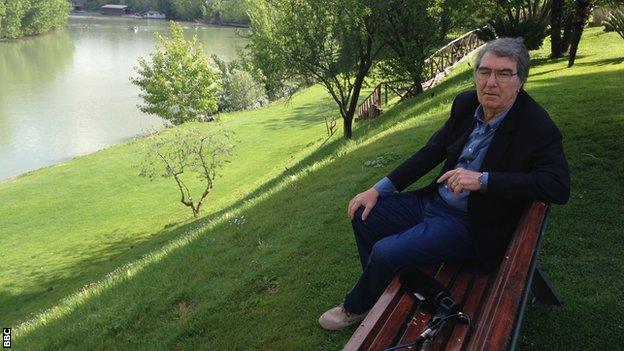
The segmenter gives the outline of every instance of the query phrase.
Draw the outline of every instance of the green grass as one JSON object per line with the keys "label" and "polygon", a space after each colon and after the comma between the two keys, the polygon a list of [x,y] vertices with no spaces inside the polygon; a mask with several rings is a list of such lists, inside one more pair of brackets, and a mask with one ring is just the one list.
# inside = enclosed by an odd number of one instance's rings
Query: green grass
{"label": "green grass", "polygon": [[[215,189],[203,220],[190,221],[190,212],[177,203],[177,193],[166,180],[150,183],[136,176],[131,166],[136,146],[129,143],[0,184],[0,230],[3,283],[0,298],[0,323],[13,327],[30,317],[30,322],[20,326],[13,344],[17,350],[180,349],[339,350],[355,329],[326,333],[315,324],[319,314],[339,302],[357,278],[360,270],[350,225],[345,213],[347,200],[386,174],[400,159],[380,169],[366,167],[363,163],[389,151],[405,158],[426,141],[447,117],[453,96],[472,87],[469,67],[465,64],[430,92],[389,109],[377,120],[357,123],[354,141],[334,138],[323,144],[323,114],[330,114],[332,105],[319,88],[306,91],[288,104],[227,116],[225,123],[240,139],[237,155]],[[624,42],[615,34],[589,29],[583,38],[576,65],[568,70],[566,60],[548,61],[546,49],[532,54],[535,59],[526,90],[547,109],[564,133],[564,145],[572,173],[572,196],[569,204],[552,208],[542,253],[542,264],[566,302],[561,308],[530,307],[524,320],[519,350],[613,350],[621,348],[624,278],[624,240],[622,236],[624,199],[624,145]],[[45,314],[32,314],[50,308]]]}

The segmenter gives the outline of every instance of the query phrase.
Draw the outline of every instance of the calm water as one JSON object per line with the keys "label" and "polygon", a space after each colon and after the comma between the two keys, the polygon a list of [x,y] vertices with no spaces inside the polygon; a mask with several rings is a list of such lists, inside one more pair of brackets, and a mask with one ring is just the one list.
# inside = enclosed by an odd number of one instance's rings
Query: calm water
{"label": "calm water", "polygon": [[[139,90],[128,80],[139,57],[147,57],[155,47],[154,32],[168,33],[166,21],[100,17],[70,17],[67,28],[42,36],[0,43],[0,181],[34,169],[64,161],[76,156],[92,152],[150,130],[163,128],[161,118],[144,114],[135,106],[142,101],[138,97]],[[196,33],[207,54],[216,54],[227,61],[235,58],[238,49],[245,41],[231,28],[197,27],[190,23],[184,25],[189,38]],[[138,26],[138,31],[130,30],[131,26]]]}

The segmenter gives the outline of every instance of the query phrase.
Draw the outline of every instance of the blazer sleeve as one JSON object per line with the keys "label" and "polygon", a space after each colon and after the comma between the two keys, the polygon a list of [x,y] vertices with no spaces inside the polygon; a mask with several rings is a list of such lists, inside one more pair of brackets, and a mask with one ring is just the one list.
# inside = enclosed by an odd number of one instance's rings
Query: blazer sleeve
{"label": "blazer sleeve", "polygon": [[442,128],[437,131],[432,135],[427,144],[400,165],[389,174],[387,176],[399,192],[403,190],[426,174],[447,158],[447,143],[450,131],[453,127],[455,119],[458,97],[453,101],[450,118],[445,123]]}
{"label": "blazer sleeve", "polygon": [[500,197],[515,200],[527,201],[538,200],[560,204],[566,203],[570,195],[570,178],[568,165],[563,150],[562,135],[554,125],[539,139],[544,141],[535,147],[531,159],[531,171],[527,173],[505,172],[489,172],[488,188],[487,193]]}

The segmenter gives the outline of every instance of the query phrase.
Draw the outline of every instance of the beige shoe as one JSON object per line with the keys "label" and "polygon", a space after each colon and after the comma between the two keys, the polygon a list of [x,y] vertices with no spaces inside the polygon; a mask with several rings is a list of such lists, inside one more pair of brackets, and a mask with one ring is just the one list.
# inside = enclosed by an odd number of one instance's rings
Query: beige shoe
{"label": "beige shoe", "polygon": [[364,319],[368,312],[361,314],[355,314],[348,311],[340,303],[340,305],[329,310],[322,314],[319,319],[319,323],[321,327],[327,330],[339,330],[352,325],[360,323]]}

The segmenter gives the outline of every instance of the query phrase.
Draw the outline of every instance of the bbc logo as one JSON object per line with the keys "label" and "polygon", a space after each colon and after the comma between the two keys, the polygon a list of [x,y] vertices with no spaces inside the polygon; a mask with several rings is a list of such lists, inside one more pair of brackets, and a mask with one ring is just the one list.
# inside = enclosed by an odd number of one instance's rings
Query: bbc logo
{"label": "bbc logo", "polygon": [[11,328],[3,328],[3,348],[11,348]]}

